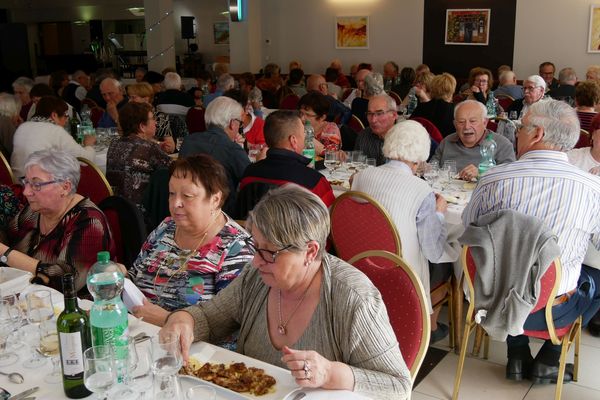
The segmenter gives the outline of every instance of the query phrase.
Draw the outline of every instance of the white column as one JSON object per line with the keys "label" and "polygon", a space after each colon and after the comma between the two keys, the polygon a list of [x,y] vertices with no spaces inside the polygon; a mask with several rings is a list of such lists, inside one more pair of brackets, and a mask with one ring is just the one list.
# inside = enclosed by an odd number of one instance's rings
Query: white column
{"label": "white column", "polygon": [[252,72],[255,73],[259,71],[263,64],[262,55],[262,33],[261,14],[262,0],[249,0],[244,3],[246,13],[244,21],[240,22],[230,22],[230,71],[234,73]]}
{"label": "white column", "polygon": [[173,0],[144,0],[147,54],[148,58],[148,69],[159,72],[168,67],[175,68],[175,36],[173,6]]}

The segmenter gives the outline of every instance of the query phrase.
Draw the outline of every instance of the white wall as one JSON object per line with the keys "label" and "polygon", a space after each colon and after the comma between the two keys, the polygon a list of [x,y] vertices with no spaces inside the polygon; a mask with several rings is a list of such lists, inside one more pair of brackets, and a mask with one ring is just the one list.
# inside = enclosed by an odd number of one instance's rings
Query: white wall
{"label": "white wall", "polygon": [[515,38],[514,69],[519,79],[538,73],[538,65],[544,61],[551,61],[556,65],[557,71],[565,67],[573,67],[576,71],[579,79],[584,79],[587,66],[594,64],[600,64],[600,53],[587,53],[588,32],[589,28],[590,5],[599,2],[590,0],[517,0]]}

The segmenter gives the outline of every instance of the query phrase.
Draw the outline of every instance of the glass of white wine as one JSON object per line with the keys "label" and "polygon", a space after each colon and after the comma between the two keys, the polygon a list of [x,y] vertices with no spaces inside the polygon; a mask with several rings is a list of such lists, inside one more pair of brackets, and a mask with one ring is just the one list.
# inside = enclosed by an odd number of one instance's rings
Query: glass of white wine
{"label": "glass of white wine", "polygon": [[50,357],[53,367],[52,372],[44,377],[44,381],[47,383],[62,383],[62,374],[59,365],[59,350],[57,326],[55,320],[51,319],[43,322],[40,325],[40,334],[41,338],[40,341],[39,352],[46,357]]}

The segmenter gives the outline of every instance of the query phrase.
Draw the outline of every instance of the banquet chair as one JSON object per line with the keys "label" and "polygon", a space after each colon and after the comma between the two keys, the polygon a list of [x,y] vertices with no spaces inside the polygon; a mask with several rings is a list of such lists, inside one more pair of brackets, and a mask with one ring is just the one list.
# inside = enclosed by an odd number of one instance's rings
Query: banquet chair
{"label": "banquet chair", "polygon": [[[561,345],[561,351],[559,365],[559,374],[557,378],[555,393],[555,400],[560,400],[566,365],[566,357],[571,345],[575,344],[573,381],[577,381],[578,377],[580,339],[581,339],[581,316],[571,324],[555,329],[552,313],[552,308],[561,279],[562,269],[560,259],[556,258],[548,268],[540,280],[541,290],[536,304],[530,312],[533,313],[545,308],[547,330],[539,331],[525,330],[523,334],[528,336],[545,340],[551,340],[554,345]],[[489,337],[475,320],[474,300],[476,296],[474,285],[477,272],[477,266],[472,256],[470,247],[464,245],[461,258],[464,279],[468,287],[469,299],[469,305],[466,316],[464,331],[455,380],[452,400],[457,400],[463,371],[469,337],[476,327],[483,332],[484,348],[484,358],[487,359],[489,350]]]}
{"label": "banquet chair", "polygon": [[206,131],[205,116],[205,110],[199,107],[191,107],[188,111],[186,118],[186,122],[187,128],[189,133],[202,132]]}
{"label": "banquet chair", "polygon": [[132,266],[139,253],[142,246],[147,237],[147,233],[143,216],[139,208],[130,201],[120,196],[110,196],[102,200],[98,205],[99,209],[102,210],[106,217],[111,231],[116,250],[116,260],[124,265],[129,270]]}
{"label": "banquet chair", "polygon": [[580,135],[579,139],[574,148],[591,147],[592,145],[591,137],[590,132],[584,129],[580,129]]}
{"label": "banquet chair", "polygon": [[77,159],[80,163],[80,181],[77,188],[77,193],[85,197],[88,197],[91,201],[97,205],[104,199],[113,195],[113,190],[102,171],[92,162],[82,157],[77,157]]}
{"label": "banquet chair", "polygon": [[0,183],[7,185],[12,185],[16,183],[14,175],[10,165],[8,161],[5,157],[3,153],[0,152]]}
{"label": "banquet chair", "polygon": [[105,111],[101,107],[97,106],[90,108],[90,121],[91,119],[93,127],[98,127],[99,122],[103,115]]}
{"label": "banquet chair", "polygon": [[435,124],[427,119],[422,117],[411,117],[410,119],[420,123],[427,131],[429,134],[432,140],[434,140],[438,145],[443,139],[443,137],[441,133]]}
{"label": "banquet chair", "polygon": [[359,254],[352,258],[349,262],[367,276],[380,292],[388,313],[389,319],[399,344],[402,355],[414,381],[425,357],[430,337],[430,321],[427,304],[426,294],[420,281],[404,260],[397,255],[386,251],[368,251]]}
{"label": "banquet chair", "polygon": [[397,106],[401,104],[402,103],[402,99],[400,97],[396,92],[390,90],[385,93],[389,95],[389,96],[395,100]]}
{"label": "banquet chair", "polygon": [[355,115],[353,113],[350,119],[347,123],[346,125],[352,129],[357,133],[361,133],[360,132],[365,129],[363,122]]}
{"label": "banquet chair", "polygon": [[281,109],[292,110],[296,110],[300,99],[297,95],[293,94],[289,94],[282,99],[279,105],[280,110]]}
{"label": "banquet chair", "polygon": [[511,106],[515,99],[509,95],[506,95],[500,94],[496,96],[497,101],[498,99],[498,103],[502,108],[502,109],[506,111]]}

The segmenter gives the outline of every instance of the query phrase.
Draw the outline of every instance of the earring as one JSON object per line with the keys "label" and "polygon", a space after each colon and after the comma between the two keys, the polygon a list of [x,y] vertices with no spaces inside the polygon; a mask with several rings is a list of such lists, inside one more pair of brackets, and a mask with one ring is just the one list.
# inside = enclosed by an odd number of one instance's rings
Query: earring
{"label": "earring", "polygon": [[213,210],[211,210],[211,216],[214,216],[215,211]]}
{"label": "earring", "polygon": [[308,260],[306,260],[304,264],[304,266],[308,268],[312,261]]}

